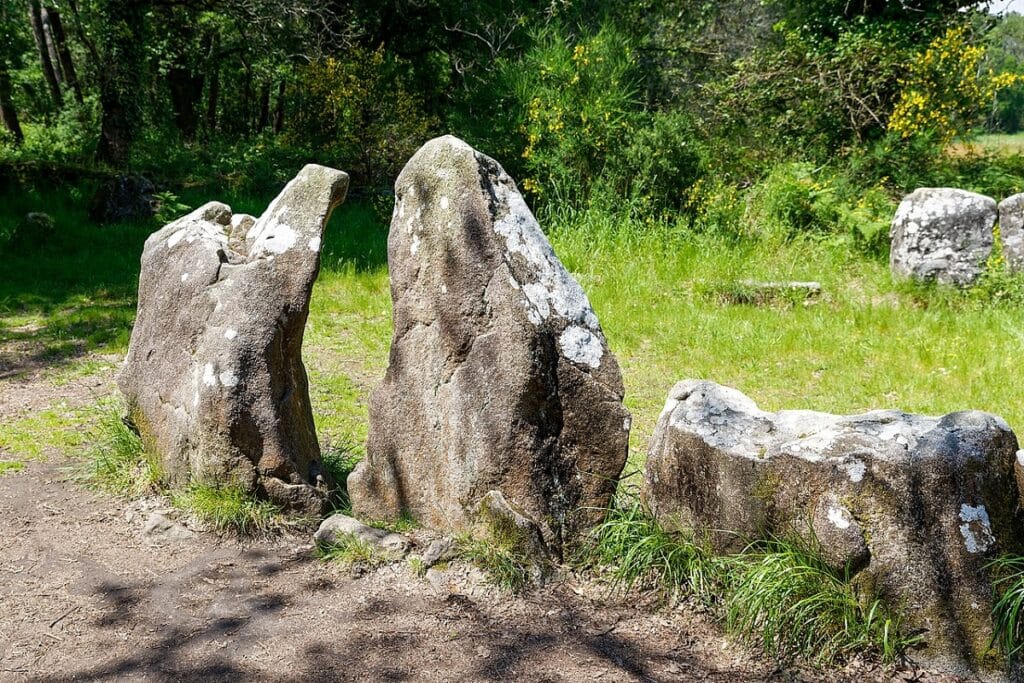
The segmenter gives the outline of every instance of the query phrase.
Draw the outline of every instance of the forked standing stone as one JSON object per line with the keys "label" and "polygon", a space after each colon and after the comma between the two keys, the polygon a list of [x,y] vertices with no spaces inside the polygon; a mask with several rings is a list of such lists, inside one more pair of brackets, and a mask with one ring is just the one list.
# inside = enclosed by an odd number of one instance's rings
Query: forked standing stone
{"label": "forked standing stone", "polygon": [[212,201],[148,237],[142,258],[137,317],[118,384],[127,400],[130,421],[137,426],[148,448],[159,457],[164,476],[173,487],[196,483],[217,486],[239,486],[292,508],[319,513],[325,499],[326,481],[313,421],[301,348],[313,284],[319,271],[322,234],[331,211],[344,200],[349,176],[329,168],[309,164],[292,180],[258,220],[241,214],[233,216],[228,206]]}
{"label": "forked standing stone", "polygon": [[798,409],[768,413],[739,391],[707,381],[687,380],[674,386],[657,424],[645,468],[644,499],[664,527],[708,537],[716,551],[739,551],[751,540],[794,533],[817,539],[824,557],[838,572],[849,571],[863,596],[877,595],[904,618],[906,629],[919,629],[924,641],[909,656],[927,665],[996,680],[1004,679],[1001,659],[990,656],[992,588],[985,566],[998,552],[1019,553],[1024,545],[1019,486],[1024,470],[1015,435],[1001,418],[974,410],[933,418],[886,410],[844,417]]}
{"label": "forked standing stone", "polygon": [[626,459],[630,417],[622,403],[624,391],[620,371],[584,292],[560,262],[513,182],[497,162],[450,135],[427,142],[408,163],[396,182],[396,203],[388,243],[394,328],[387,376],[372,396],[367,457],[347,480],[355,513],[368,518],[394,520],[407,513],[426,526],[445,531],[469,530],[482,498],[493,490],[539,527],[545,542],[555,552],[596,521],[609,502]]}

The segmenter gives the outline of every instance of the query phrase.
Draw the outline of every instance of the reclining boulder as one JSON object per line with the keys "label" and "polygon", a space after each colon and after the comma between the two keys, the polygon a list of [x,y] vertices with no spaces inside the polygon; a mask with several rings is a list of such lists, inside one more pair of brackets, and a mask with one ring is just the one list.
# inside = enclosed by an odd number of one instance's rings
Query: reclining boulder
{"label": "reclining boulder", "polygon": [[428,527],[446,531],[469,531],[484,495],[496,490],[508,504],[538,525],[546,544],[555,552],[598,519],[609,502],[626,459],[630,417],[622,403],[624,390],[619,369],[584,291],[561,264],[514,183],[497,162],[448,135],[426,143],[407,164],[396,182],[396,202],[388,243],[394,326],[387,377],[372,395],[367,456],[347,480],[354,511],[363,517],[392,520],[406,513]]}
{"label": "reclining boulder", "polygon": [[661,524],[671,530],[694,530],[718,551],[739,551],[750,540],[793,533],[817,539],[825,559],[837,569],[849,568],[856,586],[879,597],[906,617],[909,628],[924,630],[923,662],[959,673],[982,673],[999,662],[990,656],[992,588],[984,567],[998,552],[1020,552],[1024,535],[1019,508],[1019,478],[1024,472],[1019,460],[1017,439],[1006,423],[994,415],[973,411],[932,418],[885,410],[846,417],[801,410],[766,413],[740,392],[708,381],[688,380],[675,385],[657,424],[645,469],[643,498]]}
{"label": "reclining boulder", "polygon": [[312,416],[301,347],[313,284],[319,271],[322,234],[331,211],[344,200],[349,178],[344,172],[309,164],[290,182],[259,219],[231,212],[229,206],[212,201],[148,237],[142,258],[137,317],[118,384],[127,400],[130,421],[137,427],[147,447],[158,457],[169,485],[239,486],[292,508],[318,513],[324,503],[327,484]]}

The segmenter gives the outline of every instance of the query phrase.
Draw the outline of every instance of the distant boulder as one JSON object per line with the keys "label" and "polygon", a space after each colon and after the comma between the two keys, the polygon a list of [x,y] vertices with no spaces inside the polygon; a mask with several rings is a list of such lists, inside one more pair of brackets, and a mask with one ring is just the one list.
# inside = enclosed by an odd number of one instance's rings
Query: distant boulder
{"label": "distant boulder", "polygon": [[156,189],[153,183],[142,175],[130,174],[115,176],[101,185],[91,199],[89,207],[89,216],[96,223],[114,223],[132,221],[139,222],[151,219],[159,207],[155,197]]}
{"label": "distant boulder", "polygon": [[387,374],[372,396],[367,456],[347,480],[355,513],[369,518],[395,520],[407,513],[425,526],[447,532],[470,530],[486,495],[538,526],[545,544],[557,553],[598,520],[609,503],[626,460],[630,417],[622,402],[624,392],[620,370],[584,291],[560,262],[516,186],[498,163],[456,138],[448,136],[429,141],[411,158],[396,182],[396,202],[388,243],[394,327]]}
{"label": "distant boulder", "polygon": [[313,284],[319,271],[323,230],[332,211],[344,198],[349,177],[343,172],[309,164],[290,182],[259,219],[235,214],[223,203],[211,202],[151,235],[145,243],[140,278],[137,317],[118,384],[127,400],[130,419],[160,461],[162,472],[172,486],[193,483],[239,486],[291,508],[318,514],[324,506],[329,475],[323,469],[313,420],[301,350]]}
{"label": "distant boulder", "polygon": [[993,229],[998,213],[995,199],[963,190],[946,188],[920,188],[904,198],[898,208],[890,228],[891,247],[890,268],[894,276],[911,278],[920,281],[936,281],[942,284],[962,286],[970,285],[981,275],[994,244]]}
{"label": "distant boulder", "polygon": [[1024,193],[1012,195],[1004,200],[998,205],[1000,238],[1001,239],[1003,256],[1009,269],[1014,272],[1024,271]]}
{"label": "distant boulder", "polygon": [[984,567],[1000,552],[1020,552],[1024,544],[1018,477],[1024,475],[1015,435],[1001,418],[983,412],[957,412],[937,419],[887,410],[843,417],[798,409],[767,413],[739,391],[707,381],[687,380],[673,387],[656,427],[645,468],[643,498],[662,525],[671,530],[695,531],[720,551],[738,551],[751,540],[795,533],[818,543],[826,561],[839,571],[848,570],[865,596],[877,595],[904,616],[909,629],[922,629],[924,648],[911,654],[922,663],[958,673],[998,677],[999,662],[990,658],[992,587]]}

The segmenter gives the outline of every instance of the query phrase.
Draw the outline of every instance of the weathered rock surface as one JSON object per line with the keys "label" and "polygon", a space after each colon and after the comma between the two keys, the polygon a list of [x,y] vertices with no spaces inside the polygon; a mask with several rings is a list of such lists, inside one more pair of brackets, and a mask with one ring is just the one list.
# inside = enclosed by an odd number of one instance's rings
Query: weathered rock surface
{"label": "weathered rock surface", "polygon": [[291,508],[320,512],[326,483],[313,422],[301,349],[312,287],[319,270],[322,233],[332,209],[344,199],[349,176],[339,171],[309,164],[293,179],[259,219],[231,213],[229,206],[213,201],[148,237],[142,259],[137,316],[126,360],[117,381],[127,400],[130,420],[138,427],[147,446],[159,456],[167,482],[178,487],[190,483],[243,486]]}
{"label": "weathered rock surface", "polygon": [[619,369],[584,292],[559,261],[515,185],[498,163],[450,135],[427,142],[408,163],[396,182],[396,203],[388,243],[394,327],[387,377],[372,395],[367,457],[349,477],[348,487],[357,515],[396,520],[404,511],[428,527],[448,532],[469,530],[482,497],[493,489],[540,526],[546,543],[555,550],[596,521],[609,501],[626,458],[630,417],[622,404],[623,386]]}
{"label": "weathered rock surface", "polygon": [[89,214],[91,219],[100,223],[113,223],[127,221],[144,221],[153,217],[159,205],[155,197],[156,189],[151,181],[141,175],[118,175],[102,184],[97,190],[90,203]]}
{"label": "weathered rock surface", "polygon": [[998,204],[1000,239],[1001,237],[1003,255],[1010,270],[1017,272],[1024,270],[1024,193],[1012,195]]}
{"label": "weathered rock surface", "polygon": [[404,556],[408,552],[410,545],[410,541],[400,534],[369,526],[349,516],[338,513],[325,519],[320,525],[313,538],[318,544],[329,545],[339,542],[341,536],[348,535],[376,547],[381,550],[396,557]]}
{"label": "weathered rock surface", "polygon": [[998,213],[995,200],[982,195],[957,189],[943,188],[921,188],[905,197],[898,208],[890,228],[891,247],[890,268],[894,275],[922,281],[936,280],[940,283],[961,286],[969,285],[981,275],[994,243],[993,228]]}
{"label": "weathered rock surface", "polygon": [[925,629],[925,649],[913,655],[929,664],[963,674],[972,670],[998,679],[999,672],[985,669],[1000,663],[985,659],[991,635],[992,588],[983,567],[998,552],[1019,552],[1023,542],[1017,477],[1024,473],[1015,435],[1001,418],[977,411],[952,413],[939,419],[886,410],[845,417],[800,410],[767,413],[738,391],[706,381],[688,380],[675,385],[660,417],[647,460],[643,497],[661,523],[671,529],[693,529],[709,538],[716,550],[740,550],[746,539],[814,531],[826,558],[837,567],[849,566],[858,587],[877,594],[907,617],[909,627]]}

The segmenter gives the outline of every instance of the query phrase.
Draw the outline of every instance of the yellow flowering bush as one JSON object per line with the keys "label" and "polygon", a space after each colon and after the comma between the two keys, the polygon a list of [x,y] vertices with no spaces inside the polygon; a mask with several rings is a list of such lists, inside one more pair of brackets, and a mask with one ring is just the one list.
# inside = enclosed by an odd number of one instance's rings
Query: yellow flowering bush
{"label": "yellow flowering bush", "polygon": [[512,83],[515,101],[523,104],[519,130],[525,143],[521,156],[526,176],[521,183],[522,189],[536,196],[555,196],[566,199],[582,199],[607,166],[609,156],[631,133],[631,118],[637,112],[634,56],[625,39],[606,27],[591,37],[574,37],[550,28],[537,36],[535,46],[519,61],[505,65],[505,77]]}
{"label": "yellow flowering bush", "polygon": [[379,48],[374,51],[353,46],[344,59],[328,58],[310,63],[302,69],[291,93],[297,104],[287,135],[291,144],[328,150],[329,155],[337,158],[333,163],[354,173],[359,184],[388,185],[404,163],[422,143],[436,132],[438,121],[425,113],[405,80],[407,65]]}
{"label": "yellow flowering bush", "polygon": [[943,145],[958,136],[965,135],[999,91],[1017,82],[1022,77],[1011,73],[996,73],[985,65],[985,47],[972,43],[967,26],[949,28],[943,35],[934,39],[925,50],[917,54],[909,65],[907,76],[900,81],[901,93],[888,123],[888,129],[904,138],[909,138],[925,133],[934,134]]}

